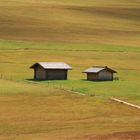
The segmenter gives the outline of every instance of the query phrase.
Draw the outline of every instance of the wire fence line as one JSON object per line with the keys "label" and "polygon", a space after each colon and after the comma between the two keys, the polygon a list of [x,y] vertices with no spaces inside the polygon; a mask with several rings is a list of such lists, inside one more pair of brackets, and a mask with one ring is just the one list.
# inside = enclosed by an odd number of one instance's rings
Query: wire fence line
{"label": "wire fence line", "polygon": [[50,87],[61,89],[61,90],[66,91],[71,93],[78,94],[84,96],[95,96],[95,94],[91,93],[83,92],[79,91],[79,89],[78,88],[73,86],[71,87],[67,87],[61,84],[56,84],[51,82],[47,82],[47,86]]}
{"label": "wire fence line", "polygon": [[[12,75],[8,75],[0,74],[0,79],[12,81],[17,82],[23,82],[21,83],[25,82],[23,83],[37,84],[42,86],[46,86],[48,87],[60,89],[65,91],[81,95],[86,96],[99,96],[94,93],[91,93],[87,91],[83,92],[80,90],[82,89],[72,86],[67,87],[62,84],[56,83],[58,84],[48,81],[42,84],[40,84],[40,80],[29,79],[25,79],[21,80],[22,79],[17,79],[13,76]],[[114,77],[114,80],[119,80],[119,77]]]}
{"label": "wire fence line", "polygon": [[[80,95],[81,96],[97,96],[95,97],[99,96],[94,94],[88,93],[83,93],[78,91],[77,88],[73,87],[69,88],[64,87],[62,84],[55,84],[51,82],[47,82],[45,86],[43,83],[43,85],[40,86],[44,86],[55,88],[60,89],[67,92]],[[110,97],[109,99],[123,104],[126,105],[139,109],[140,109],[140,106],[132,104],[133,103],[129,103],[127,102],[116,98]],[[1,74],[0,75],[0,79],[11,81],[24,83],[23,82],[22,80],[17,80],[12,77],[13,76],[9,76]],[[36,82],[32,80],[33,81],[28,81],[30,84],[38,84],[38,82]],[[118,78],[117,80],[119,80]],[[27,83],[27,81],[25,82]]]}
{"label": "wire fence line", "polygon": [[[57,84],[59,83],[56,84],[52,82],[48,82],[50,81],[47,82],[43,84],[40,84],[42,86],[53,88],[61,89],[61,90],[76,94],[78,94],[84,96],[95,96],[95,94],[86,92],[81,92],[79,88],[78,90],[78,88],[73,86],[71,87],[67,87],[62,84]],[[34,84],[38,84],[39,85],[39,81],[38,81],[31,79],[25,79],[24,81],[22,80],[16,79],[12,76],[8,75],[0,74],[0,79],[5,80],[11,81],[24,83],[25,81],[25,83]]]}
{"label": "wire fence line", "polygon": [[0,74],[0,79],[7,80],[12,80],[14,78],[12,76],[8,76],[3,74]]}

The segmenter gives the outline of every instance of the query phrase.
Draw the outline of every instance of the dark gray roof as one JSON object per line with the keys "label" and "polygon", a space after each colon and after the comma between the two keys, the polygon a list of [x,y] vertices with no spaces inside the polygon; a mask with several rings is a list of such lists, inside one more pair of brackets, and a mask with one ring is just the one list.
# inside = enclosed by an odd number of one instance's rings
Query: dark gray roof
{"label": "dark gray roof", "polygon": [[37,66],[38,65],[39,65],[45,69],[72,69],[72,67],[71,67],[67,64],[63,62],[38,62],[36,63],[29,68],[33,68]]}
{"label": "dark gray roof", "polygon": [[113,69],[106,67],[108,66],[96,66],[89,68],[84,71],[83,73],[99,73],[101,71],[106,69],[114,73],[116,73],[116,71],[112,70]]}

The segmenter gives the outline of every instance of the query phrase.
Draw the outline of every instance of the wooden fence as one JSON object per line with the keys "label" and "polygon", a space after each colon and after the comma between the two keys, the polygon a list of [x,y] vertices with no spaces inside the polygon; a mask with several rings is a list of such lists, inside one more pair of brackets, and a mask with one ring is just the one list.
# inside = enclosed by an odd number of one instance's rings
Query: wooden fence
{"label": "wooden fence", "polygon": [[135,108],[140,109],[140,106],[132,104],[133,103],[129,103],[125,101],[115,98],[111,97],[110,99],[116,102],[117,102],[130,106]]}

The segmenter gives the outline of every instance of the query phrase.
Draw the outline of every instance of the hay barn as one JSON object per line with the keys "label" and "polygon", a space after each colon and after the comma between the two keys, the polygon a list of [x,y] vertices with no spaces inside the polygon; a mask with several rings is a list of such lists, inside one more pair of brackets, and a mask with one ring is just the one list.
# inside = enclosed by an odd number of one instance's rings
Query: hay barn
{"label": "hay barn", "polygon": [[67,80],[68,74],[68,70],[69,70],[73,69],[67,64],[62,62],[38,62],[34,64],[29,68],[34,69],[34,79],[37,80]]}
{"label": "hay barn", "polygon": [[105,67],[101,66],[96,66],[89,68],[84,71],[85,72],[82,72],[87,74],[87,80],[92,81],[112,81],[113,79],[114,73],[118,73],[116,71],[106,66]]}

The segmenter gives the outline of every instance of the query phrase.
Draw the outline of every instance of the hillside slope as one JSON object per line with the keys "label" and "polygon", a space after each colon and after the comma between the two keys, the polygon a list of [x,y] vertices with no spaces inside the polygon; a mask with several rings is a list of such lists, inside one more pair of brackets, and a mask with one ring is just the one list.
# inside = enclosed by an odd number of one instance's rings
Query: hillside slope
{"label": "hillside slope", "polygon": [[69,42],[92,43],[117,44],[139,46],[140,42],[140,4],[138,0],[108,0],[107,2],[102,0],[86,0],[88,1],[80,0],[58,0],[41,0],[38,2],[35,0],[2,0],[0,2],[0,39],[13,40],[33,41],[62,42]]}

